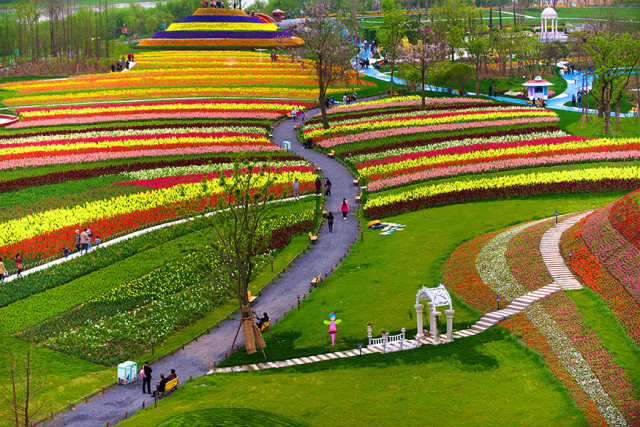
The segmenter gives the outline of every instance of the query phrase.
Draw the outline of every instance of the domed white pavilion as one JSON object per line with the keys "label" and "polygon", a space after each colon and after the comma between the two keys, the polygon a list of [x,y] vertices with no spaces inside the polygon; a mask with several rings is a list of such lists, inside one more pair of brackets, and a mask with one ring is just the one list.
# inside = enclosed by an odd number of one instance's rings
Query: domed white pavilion
{"label": "domed white pavilion", "polygon": [[[552,7],[547,7],[542,11],[541,18],[541,30],[540,41],[566,40],[566,36],[562,33],[558,33],[558,16],[556,11]],[[548,31],[548,26],[549,22],[551,25],[551,29],[552,30]]]}

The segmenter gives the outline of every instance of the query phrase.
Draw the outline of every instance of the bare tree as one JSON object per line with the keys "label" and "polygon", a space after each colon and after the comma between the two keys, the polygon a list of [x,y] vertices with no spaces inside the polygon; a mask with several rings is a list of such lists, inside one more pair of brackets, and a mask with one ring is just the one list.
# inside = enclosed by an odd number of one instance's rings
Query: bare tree
{"label": "bare tree", "polygon": [[303,49],[305,56],[313,60],[310,73],[317,78],[319,91],[318,98],[321,110],[323,127],[328,130],[329,126],[327,117],[325,101],[329,87],[341,82],[348,83],[354,74],[350,61],[357,52],[357,48],[351,44],[348,21],[337,16],[333,17],[328,16],[336,9],[332,0],[325,1],[318,0],[309,6],[306,12],[307,17],[306,26],[307,31],[297,33],[305,42]]}
{"label": "bare tree", "polygon": [[7,360],[3,361],[9,368],[10,375],[8,379],[9,384],[2,384],[0,395],[10,407],[11,413],[11,423],[16,427],[31,427],[43,405],[43,401],[37,400],[39,393],[46,384],[46,378],[44,374],[44,367],[40,363],[40,355],[36,350],[36,346],[31,340],[27,344],[26,352],[18,356],[8,340],[5,344]]}
{"label": "bare tree", "polygon": [[227,178],[223,173],[217,181],[218,190],[214,193],[210,183],[203,178],[203,192],[206,198],[214,201],[214,207],[219,210],[208,220],[203,218],[203,234],[208,245],[194,250],[200,254],[199,261],[186,261],[197,271],[219,286],[230,291],[237,297],[241,309],[243,334],[247,353],[256,352],[255,339],[261,348],[265,346],[260,331],[256,329],[249,303],[248,287],[257,262],[257,257],[265,251],[269,240],[260,232],[262,226],[271,216],[280,203],[275,201],[272,188],[275,183],[272,167],[268,163],[258,166],[246,160],[235,159],[232,176]]}

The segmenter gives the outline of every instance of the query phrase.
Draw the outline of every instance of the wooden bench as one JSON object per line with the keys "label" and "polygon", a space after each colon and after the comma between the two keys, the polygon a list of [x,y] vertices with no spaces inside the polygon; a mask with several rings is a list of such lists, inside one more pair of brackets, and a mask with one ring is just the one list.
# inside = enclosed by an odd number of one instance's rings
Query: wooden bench
{"label": "wooden bench", "polygon": [[535,104],[537,106],[544,106],[544,105],[543,101],[536,101]]}
{"label": "wooden bench", "polygon": [[354,185],[359,186],[359,179],[354,179],[353,182]]}
{"label": "wooden bench", "polygon": [[335,155],[335,151],[333,150],[331,150],[331,152],[327,154],[329,158],[330,156],[332,159]]}
{"label": "wooden bench", "polygon": [[249,292],[248,290],[247,295],[248,293],[248,298],[249,302],[253,302],[256,298],[257,300],[257,296],[253,296],[250,290]]}
{"label": "wooden bench", "polygon": [[309,232],[309,237],[311,242],[316,242],[317,240],[317,236],[318,238],[317,234],[315,237],[312,233],[313,232]]}
{"label": "wooden bench", "polygon": [[322,213],[323,216],[327,215],[329,213],[325,210],[323,210]]}
{"label": "wooden bench", "polygon": [[154,398],[157,394],[164,396],[164,393],[166,393],[175,388],[176,390],[178,387],[178,383],[179,377],[177,377],[165,383],[165,390],[163,391],[159,391],[158,389],[160,382],[161,381],[156,381],[156,389],[153,394]]}
{"label": "wooden bench", "polygon": [[534,105],[534,101],[532,100],[527,99],[526,101],[527,105]]}
{"label": "wooden bench", "polygon": [[310,283],[311,285],[315,286],[320,283],[322,282],[322,274],[317,275],[319,276],[313,278]]}
{"label": "wooden bench", "polygon": [[356,202],[359,204],[361,201],[361,194],[358,194],[355,198]]}

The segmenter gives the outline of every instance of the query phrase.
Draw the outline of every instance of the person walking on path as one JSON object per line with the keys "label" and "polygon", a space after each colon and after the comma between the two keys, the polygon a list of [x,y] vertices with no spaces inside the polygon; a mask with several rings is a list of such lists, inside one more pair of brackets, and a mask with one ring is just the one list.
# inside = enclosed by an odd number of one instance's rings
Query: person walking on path
{"label": "person walking on path", "polygon": [[82,253],[83,249],[86,255],[87,252],[88,242],[88,236],[86,231],[88,230],[84,229],[85,230],[81,233],[80,234],[80,240],[81,248],[80,252]]}
{"label": "person walking on path", "polygon": [[347,219],[348,211],[348,203],[344,197],[342,203],[341,207],[341,211],[343,214],[343,219],[345,220]]}
{"label": "person walking on path", "polygon": [[79,232],[79,230],[76,230],[75,239],[75,244],[77,252],[80,252],[81,250],[81,240]]}
{"label": "person walking on path", "polygon": [[572,95],[572,99],[571,103],[572,107],[575,107],[576,105],[576,99],[575,94]]}
{"label": "person walking on path", "polygon": [[150,395],[151,393],[151,381],[152,375],[151,375],[153,371],[151,367],[150,366],[148,361],[146,361],[142,370],[143,382],[143,394],[145,394],[145,386],[147,386],[148,392]]}
{"label": "person walking on path", "polygon": [[332,213],[333,212],[329,212],[327,216],[327,221],[329,232],[332,233],[334,217]]}
{"label": "person walking on path", "polygon": [[88,249],[89,251],[92,250],[91,240],[93,235],[93,234],[90,228],[88,227],[87,226],[86,230],[88,238]]}
{"label": "person walking on path", "polygon": [[489,97],[492,97],[493,95],[493,89],[492,85],[489,85],[488,94]]}
{"label": "person walking on path", "polygon": [[3,263],[3,259],[4,258],[0,257],[0,283],[4,283],[5,278],[8,276],[8,273]]}
{"label": "person walking on path", "polygon": [[295,199],[295,200],[299,200],[299,181],[296,177],[292,185],[293,187],[293,195]]}
{"label": "person walking on path", "polygon": [[316,195],[320,195],[321,194],[321,190],[322,184],[319,177],[317,177],[315,183],[315,191]]}
{"label": "person walking on path", "polygon": [[20,253],[16,253],[15,260],[16,267],[18,271],[17,276],[17,277],[21,277],[21,273],[23,268],[23,261],[19,254]]}
{"label": "person walking on path", "polygon": [[328,177],[326,178],[325,187],[325,194],[326,196],[330,196],[331,194],[331,188],[332,184]]}

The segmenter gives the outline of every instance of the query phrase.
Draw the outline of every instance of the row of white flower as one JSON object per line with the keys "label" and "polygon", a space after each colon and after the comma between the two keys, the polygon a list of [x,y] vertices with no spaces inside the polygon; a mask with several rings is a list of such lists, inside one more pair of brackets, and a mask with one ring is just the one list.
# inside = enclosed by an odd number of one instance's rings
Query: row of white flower
{"label": "row of white flower", "polygon": [[[186,166],[159,168],[155,169],[126,172],[121,174],[132,180],[138,180],[151,179],[170,176],[185,175],[203,173],[209,173],[218,172],[224,170],[229,170],[233,168],[233,163],[221,163],[217,164],[193,165]],[[309,162],[302,160],[296,160],[292,161],[282,161],[272,162],[271,166],[278,167],[308,166]],[[257,163],[257,165],[261,165],[261,163]]]}
{"label": "row of white flower", "polygon": [[[593,401],[597,408],[610,426],[623,426],[627,425],[625,418],[604,389],[592,369],[589,363],[573,345],[571,341],[564,331],[549,315],[542,307],[538,301],[524,311],[540,333],[544,336],[552,350],[558,357],[563,366],[582,389]],[[510,301],[525,294],[526,290],[521,286],[511,272],[505,255],[510,242],[514,236],[531,226],[544,220],[540,220],[514,227],[498,235],[488,242],[477,256],[476,267],[483,282],[502,297]]]}
{"label": "row of white flower", "polygon": [[264,128],[252,126],[225,126],[223,127],[205,127],[173,128],[169,127],[156,129],[113,129],[101,131],[93,131],[76,133],[49,135],[45,134],[26,137],[19,137],[0,140],[0,144],[30,143],[46,141],[55,141],[107,137],[123,137],[140,135],[141,136],[148,135],[161,136],[165,134],[213,133],[248,133],[267,134]]}
{"label": "row of white flower", "polygon": [[[378,121],[386,119],[400,119],[409,120],[414,117],[431,116],[452,113],[466,113],[483,112],[487,110],[496,111],[507,111],[517,109],[540,111],[539,109],[525,106],[492,106],[471,106],[459,109],[433,110],[419,110],[411,112],[404,112],[389,114],[376,114],[365,118],[351,119],[336,121],[330,123],[331,127],[338,127],[336,126],[374,121]],[[311,129],[322,129],[322,123],[305,126],[304,131]]]}
{"label": "row of white flower", "polygon": [[524,135],[507,135],[499,137],[477,138],[472,138],[460,140],[455,140],[427,145],[405,148],[398,148],[389,150],[382,152],[354,156],[348,159],[355,163],[383,158],[419,152],[427,152],[442,149],[488,143],[501,143],[518,141],[523,140],[532,140],[548,138],[556,138],[568,136],[568,134],[562,131],[555,131],[553,132],[541,132]]}

